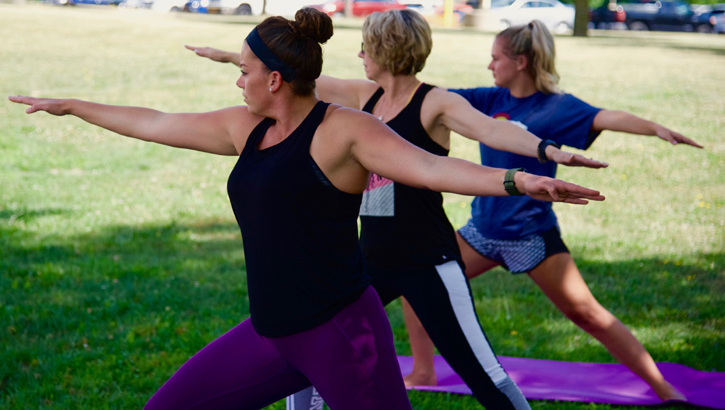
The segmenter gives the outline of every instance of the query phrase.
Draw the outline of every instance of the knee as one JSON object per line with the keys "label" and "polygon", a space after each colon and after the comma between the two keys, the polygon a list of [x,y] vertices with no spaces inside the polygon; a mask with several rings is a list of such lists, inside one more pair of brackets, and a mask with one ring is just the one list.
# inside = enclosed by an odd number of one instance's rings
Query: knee
{"label": "knee", "polygon": [[593,300],[593,302],[573,304],[561,310],[565,315],[568,318],[578,326],[589,333],[595,332],[606,328],[609,322],[608,317],[612,315],[607,311],[597,302]]}

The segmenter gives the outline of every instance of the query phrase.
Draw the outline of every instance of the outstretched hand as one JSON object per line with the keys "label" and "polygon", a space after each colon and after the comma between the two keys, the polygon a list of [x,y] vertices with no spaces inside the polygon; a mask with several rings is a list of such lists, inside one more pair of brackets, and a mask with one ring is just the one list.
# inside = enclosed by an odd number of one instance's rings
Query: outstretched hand
{"label": "outstretched hand", "polygon": [[228,53],[224,51],[209,47],[198,47],[187,45],[185,45],[185,48],[194,52],[199,56],[207,58],[213,61],[224,63],[229,62],[227,55]]}
{"label": "outstretched hand", "polygon": [[704,147],[691,140],[685,137],[679,133],[660,126],[656,131],[656,135],[660,138],[671,143],[672,145],[676,145],[681,143],[685,144],[690,145],[697,148],[702,148]]}
{"label": "outstretched hand", "polygon": [[10,96],[9,100],[16,103],[29,105],[30,107],[26,109],[26,113],[31,114],[41,110],[53,115],[60,116],[68,114],[64,102],[68,100],[58,99],[39,98],[19,96]]}
{"label": "outstretched hand", "polygon": [[[550,202],[561,202],[584,205],[590,200],[595,201],[602,201],[606,198],[601,195],[599,191],[594,190],[560,180],[556,179],[518,172],[515,174],[516,186],[518,190],[535,199]],[[519,177],[521,180],[519,184]]]}
{"label": "outstretched hand", "polygon": [[608,167],[609,163],[602,162],[587,158],[582,155],[569,153],[556,148],[550,145],[547,149],[547,156],[549,159],[559,164],[572,167],[580,167],[595,168],[595,169]]}

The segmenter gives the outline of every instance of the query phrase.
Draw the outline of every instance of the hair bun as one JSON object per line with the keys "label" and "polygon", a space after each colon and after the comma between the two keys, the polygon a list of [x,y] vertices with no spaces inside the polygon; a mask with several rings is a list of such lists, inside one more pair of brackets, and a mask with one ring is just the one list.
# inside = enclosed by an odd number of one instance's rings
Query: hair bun
{"label": "hair bun", "polygon": [[309,7],[304,7],[296,12],[294,21],[290,21],[289,25],[293,33],[297,36],[304,39],[308,38],[323,44],[333,36],[333,28],[332,19],[326,13]]}

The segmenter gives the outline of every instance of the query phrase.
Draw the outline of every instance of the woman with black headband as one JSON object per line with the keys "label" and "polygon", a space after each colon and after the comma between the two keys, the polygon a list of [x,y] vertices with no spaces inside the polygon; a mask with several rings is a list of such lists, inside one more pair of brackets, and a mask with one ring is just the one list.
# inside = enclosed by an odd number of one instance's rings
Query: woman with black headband
{"label": "woman with black headband", "polygon": [[558,180],[476,165],[465,161],[432,155],[405,141],[371,115],[318,101],[314,94],[315,80],[322,70],[322,44],[333,35],[330,17],[314,9],[301,9],[292,21],[279,17],[267,18],[250,33],[241,50],[239,81],[247,105],[201,114],[167,114],[144,108],[110,106],[75,100],[10,97],[15,102],[30,105],[26,112],[45,111],[54,115],[71,115],[128,137],[221,155],[240,156],[228,182],[228,194],[244,240],[251,317],[205,347],[182,366],[147,403],[146,409],[259,409],[313,384],[333,410],[411,409],[396,359],[390,327],[379,299],[363,270],[362,256],[357,239],[357,216],[370,172],[414,187],[472,195],[504,195],[522,192],[541,200],[585,204],[587,200],[604,200],[597,192]]}

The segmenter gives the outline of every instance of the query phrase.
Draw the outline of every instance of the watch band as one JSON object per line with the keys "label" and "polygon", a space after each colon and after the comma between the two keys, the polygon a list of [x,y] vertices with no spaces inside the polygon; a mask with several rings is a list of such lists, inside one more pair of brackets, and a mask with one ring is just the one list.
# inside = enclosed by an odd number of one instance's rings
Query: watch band
{"label": "watch band", "polygon": [[512,196],[521,196],[526,195],[518,190],[515,185],[514,178],[515,173],[520,171],[523,172],[527,171],[523,168],[515,168],[507,171],[505,175],[504,184],[505,191]]}
{"label": "watch band", "polygon": [[549,139],[545,139],[547,140],[543,140],[539,143],[537,152],[538,160],[541,164],[548,162],[549,160],[546,155],[545,151],[548,146],[551,145],[557,148],[560,148],[560,145],[553,141]]}

